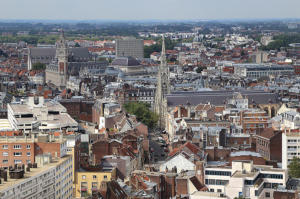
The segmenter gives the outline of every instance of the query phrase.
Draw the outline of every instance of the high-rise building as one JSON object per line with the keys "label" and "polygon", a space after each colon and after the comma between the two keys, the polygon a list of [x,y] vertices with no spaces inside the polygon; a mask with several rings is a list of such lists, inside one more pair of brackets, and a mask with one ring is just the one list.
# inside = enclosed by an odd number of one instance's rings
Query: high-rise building
{"label": "high-rise building", "polygon": [[1,179],[0,192],[0,199],[17,198],[15,199],[24,198],[63,198],[68,199],[72,198],[73,191],[72,174],[73,169],[72,162],[72,155],[67,155],[61,158],[56,159],[53,162],[52,159],[49,155],[36,156],[36,160],[40,163],[26,166],[26,172],[24,167],[14,167],[9,170],[1,170],[1,173],[3,173],[3,178]]}
{"label": "high-rise building", "polygon": [[120,40],[116,40],[116,56],[119,57],[125,57],[130,56],[136,58],[144,58],[144,43],[142,39],[128,38]]}

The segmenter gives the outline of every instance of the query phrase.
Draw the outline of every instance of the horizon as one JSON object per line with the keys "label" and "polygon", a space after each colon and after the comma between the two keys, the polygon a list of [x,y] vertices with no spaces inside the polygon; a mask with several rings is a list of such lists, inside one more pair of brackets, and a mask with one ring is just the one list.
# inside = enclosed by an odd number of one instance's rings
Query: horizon
{"label": "horizon", "polygon": [[199,23],[204,22],[202,23],[209,22],[231,22],[235,23],[250,22],[272,22],[270,21],[291,22],[300,23],[300,17],[298,18],[242,18],[220,19],[142,19],[138,20],[128,19],[87,19],[83,20],[77,19],[1,19],[0,17],[0,23],[106,23],[110,22],[117,23],[177,23],[175,22],[184,23]]}

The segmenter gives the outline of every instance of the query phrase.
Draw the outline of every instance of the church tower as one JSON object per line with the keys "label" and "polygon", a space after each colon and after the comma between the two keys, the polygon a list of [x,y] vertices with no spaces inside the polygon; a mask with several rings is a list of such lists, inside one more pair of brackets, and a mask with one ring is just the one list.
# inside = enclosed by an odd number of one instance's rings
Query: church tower
{"label": "church tower", "polygon": [[159,115],[159,119],[158,124],[160,128],[165,128],[165,124],[167,108],[166,101],[166,95],[170,93],[170,86],[169,73],[169,69],[167,65],[166,54],[165,49],[165,45],[164,36],[162,39],[162,46],[161,59],[160,57],[161,64],[160,64],[157,76],[157,83],[154,108],[155,113]]}
{"label": "church tower", "polygon": [[61,85],[65,86],[67,81],[68,59],[68,49],[67,42],[66,42],[63,30],[61,30],[61,34],[59,39],[56,43],[56,58],[58,62],[58,70],[60,81],[60,85]]}

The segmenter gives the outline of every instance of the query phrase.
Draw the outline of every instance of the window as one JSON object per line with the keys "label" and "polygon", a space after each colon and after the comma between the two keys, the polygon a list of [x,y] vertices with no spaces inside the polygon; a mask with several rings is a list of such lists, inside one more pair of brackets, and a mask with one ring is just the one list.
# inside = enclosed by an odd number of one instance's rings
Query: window
{"label": "window", "polygon": [[26,160],[27,165],[29,163],[31,163],[31,160]]}
{"label": "window", "polygon": [[81,182],[81,189],[86,189],[87,187],[87,182]]}
{"label": "window", "polygon": [[266,198],[270,198],[270,192],[265,192],[265,196]]}
{"label": "window", "polygon": [[217,189],[217,192],[222,192],[222,190],[221,189]]}
{"label": "window", "polygon": [[23,162],[20,160],[14,160],[14,163],[17,164],[21,164]]}
{"label": "window", "polygon": [[3,152],[2,155],[4,156],[8,156],[8,152]]}
{"label": "window", "polygon": [[231,176],[231,172],[225,171],[218,171],[210,170],[206,170],[205,173],[205,175],[214,175],[227,176]]}
{"label": "window", "polygon": [[3,150],[4,149],[8,149],[8,145],[2,145]]}
{"label": "window", "polygon": [[27,152],[27,156],[31,156],[31,153],[29,152]]}
{"label": "window", "polygon": [[210,192],[214,192],[214,189],[210,189]]}
{"label": "window", "polygon": [[14,156],[21,156],[22,154],[22,152],[14,152]]}
{"label": "window", "polygon": [[26,149],[30,149],[31,147],[31,145],[27,145],[26,148]]}
{"label": "window", "polygon": [[82,175],[82,179],[86,179],[86,176],[84,175]]}
{"label": "window", "polygon": [[97,189],[98,187],[98,183],[96,182],[92,182],[92,189]]}
{"label": "window", "polygon": [[2,163],[6,164],[7,162],[8,164],[8,160],[3,160]]}
{"label": "window", "polygon": [[108,176],[104,175],[104,179],[107,179],[107,177]]}
{"label": "window", "polygon": [[21,149],[21,145],[15,145],[14,144],[13,149]]}
{"label": "window", "polygon": [[93,175],[93,179],[97,179],[97,176],[95,175]]}

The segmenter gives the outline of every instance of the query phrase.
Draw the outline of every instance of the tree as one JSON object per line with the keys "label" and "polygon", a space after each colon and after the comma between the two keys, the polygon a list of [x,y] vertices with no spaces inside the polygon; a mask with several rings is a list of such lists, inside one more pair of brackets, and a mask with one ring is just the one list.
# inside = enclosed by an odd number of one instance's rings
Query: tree
{"label": "tree", "polygon": [[131,103],[127,103],[123,106],[126,111],[127,112],[136,116],[137,120],[148,126],[150,128],[154,128],[157,124],[158,119],[158,115],[151,111],[150,112],[150,108],[149,104],[138,102],[129,102]]}
{"label": "tree", "polygon": [[201,67],[197,67],[196,71],[197,73],[201,73],[205,68],[206,70],[206,67],[199,66]]}
{"label": "tree", "polygon": [[215,56],[222,56],[222,53],[218,51],[218,52],[215,53]]}
{"label": "tree", "polygon": [[290,176],[294,178],[300,178],[300,158],[294,157],[288,166],[288,171]]}
{"label": "tree", "polygon": [[77,41],[75,44],[75,47],[80,47],[79,43]]}
{"label": "tree", "polygon": [[[150,55],[154,52],[161,52],[162,46],[162,39],[159,39],[157,43],[153,45],[149,46],[145,46],[144,49],[144,57],[146,58],[150,58]],[[173,41],[169,38],[165,38],[165,46],[166,50],[173,50],[177,43],[176,41]]]}
{"label": "tree", "polygon": [[38,62],[36,64],[35,62],[32,66],[32,69],[35,70],[45,70],[46,66],[45,64]]}

